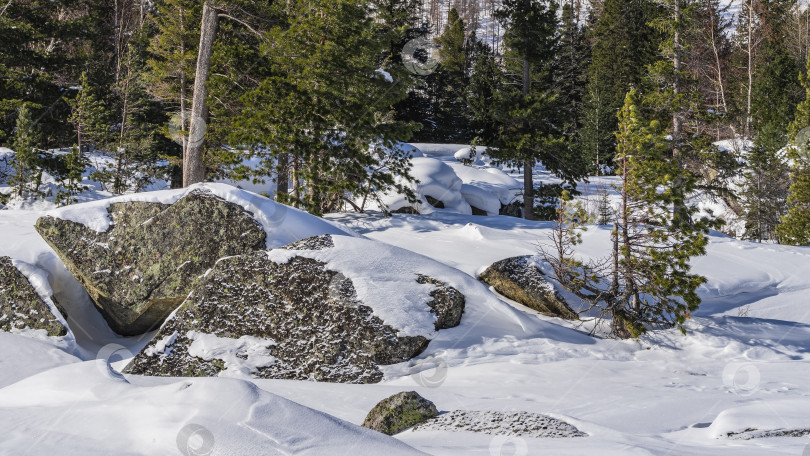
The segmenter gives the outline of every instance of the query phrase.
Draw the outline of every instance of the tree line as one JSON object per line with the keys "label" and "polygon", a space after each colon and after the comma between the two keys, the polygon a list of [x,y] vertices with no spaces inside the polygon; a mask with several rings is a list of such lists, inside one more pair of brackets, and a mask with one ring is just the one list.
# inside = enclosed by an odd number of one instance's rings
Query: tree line
{"label": "tree line", "polygon": [[[677,220],[690,221],[688,197],[696,191],[722,201],[746,221],[745,238],[807,244],[807,177],[806,142],[810,18],[795,0],[740,0],[730,5],[719,0],[593,0],[584,8],[580,1],[522,0],[459,3],[439,20],[439,3],[415,0],[311,1],[72,0],[48,1],[8,2],[0,12],[0,142],[16,151],[14,171],[8,178],[19,196],[37,194],[45,171],[61,181],[61,202],[74,201],[91,151],[111,158],[93,177],[112,192],[138,191],[159,177],[179,186],[217,177],[275,180],[278,199],[318,214],[345,208],[361,210],[384,191],[395,190],[411,195],[408,157],[394,147],[398,141],[452,142],[486,145],[496,161],[530,171],[538,162],[565,182],[560,186],[537,185],[530,172],[523,172],[523,215],[527,218],[554,218],[554,211],[537,202],[555,198],[589,175],[620,171],[623,164],[621,114],[631,90],[637,120],[664,137],[659,169],[671,167],[672,211]],[[752,146],[729,152],[712,144],[721,139],[752,140]],[[434,71],[413,71],[402,59],[427,61],[436,56],[440,62]],[[410,42],[432,40],[435,51],[421,47],[408,56]],[[262,166],[245,166],[247,157],[258,157]]]}

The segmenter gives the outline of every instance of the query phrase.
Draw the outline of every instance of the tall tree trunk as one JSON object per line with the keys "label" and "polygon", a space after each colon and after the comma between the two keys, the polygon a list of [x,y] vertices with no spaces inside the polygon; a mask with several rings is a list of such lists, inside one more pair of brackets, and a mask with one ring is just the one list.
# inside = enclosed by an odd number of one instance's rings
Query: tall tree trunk
{"label": "tall tree trunk", "polygon": [[206,87],[211,67],[211,59],[213,51],[213,45],[217,32],[219,20],[218,11],[207,1],[203,7],[199,47],[193,93],[190,128],[189,129],[189,141],[183,165],[183,186],[187,187],[205,180],[205,166],[203,162],[203,150],[208,110],[206,103],[207,92]]}
{"label": "tall tree trunk", "polygon": [[[534,201],[533,174],[534,161],[529,158],[525,158],[523,163],[524,171],[524,194],[523,198],[524,202],[523,214],[525,220],[534,220]],[[530,67],[527,56],[523,55],[523,81],[522,93],[524,97],[528,96],[530,89]]]}
{"label": "tall tree trunk", "polygon": [[675,200],[673,209],[674,213],[673,224],[688,223],[691,221],[684,199],[683,184],[684,161],[682,152],[683,128],[683,109],[680,104],[681,84],[680,74],[681,70],[681,37],[680,33],[681,25],[681,0],[674,0],[674,22],[673,47],[673,92],[676,102],[672,120],[672,134],[673,156],[677,162],[679,173],[674,182],[675,191],[678,196]]}
{"label": "tall tree trunk", "polygon": [[752,108],[753,67],[753,0],[749,0],[747,22],[748,27],[747,34],[747,55],[748,59],[747,68],[748,83],[747,90],[747,94],[746,115],[744,129],[744,134],[746,138],[750,138],[751,134],[750,127]]}
{"label": "tall tree trunk", "polygon": [[[181,149],[182,147],[181,156],[183,163],[187,160],[188,131],[187,126],[187,102],[186,97],[187,85],[185,67],[181,65],[180,84],[180,92],[179,96],[180,106],[180,125]],[[186,34],[184,9],[180,7],[180,18],[181,36]],[[180,52],[182,56],[185,56],[185,44],[184,40],[181,40],[180,47]]]}
{"label": "tall tree trunk", "polygon": [[[285,153],[281,153],[278,157],[277,172],[277,195],[287,194],[289,190],[289,154]],[[276,198],[278,201],[278,196]]]}

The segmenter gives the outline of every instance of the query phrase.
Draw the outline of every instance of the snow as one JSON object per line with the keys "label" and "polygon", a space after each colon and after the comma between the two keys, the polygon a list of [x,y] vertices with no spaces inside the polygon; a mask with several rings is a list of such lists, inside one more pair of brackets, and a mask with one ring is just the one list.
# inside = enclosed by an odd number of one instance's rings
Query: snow
{"label": "snow", "polygon": [[390,73],[381,68],[378,69],[374,71],[376,72],[374,73],[378,74],[383,77],[386,82],[392,83],[395,81],[394,80]]}
{"label": "snow", "polygon": [[[12,259],[12,265],[18,269],[27,279],[53,315],[61,324],[67,328],[68,324],[52,299],[54,293],[50,285],[47,272],[23,261]],[[24,330],[22,333],[29,335],[43,337],[47,337],[45,330]],[[67,345],[72,345],[74,337],[69,328],[68,329],[68,334],[61,337]]]}
{"label": "snow", "polygon": [[207,192],[224,200],[242,206],[262,226],[267,235],[267,248],[275,248],[308,237],[323,234],[347,234],[336,226],[316,218],[304,212],[276,202],[253,193],[220,183],[196,184],[181,190],[167,190],[129,194],[117,197],[64,207],[48,211],[45,215],[82,224],[98,232],[108,231],[111,223],[108,210],[110,204],[134,201],[167,204],[172,204],[193,191],[202,191]]}
{"label": "snow", "polygon": [[4,430],[4,438],[0,444],[0,454],[120,455],[190,454],[351,455],[410,455],[423,454],[391,438],[305,407],[263,390],[248,382],[221,378],[174,379],[163,385],[141,386],[115,375],[109,375],[92,361],[65,365],[36,375],[0,390],[0,425]]}
{"label": "snow", "polygon": [[433,329],[436,317],[425,303],[431,301],[430,293],[435,287],[429,284],[421,284],[416,281],[420,274],[443,282],[459,290],[466,298],[464,318],[460,327],[452,332],[464,331],[469,322],[478,322],[477,331],[495,334],[507,328],[513,333],[532,326],[532,322],[488,293],[486,286],[466,274],[411,251],[380,242],[345,236],[332,236],[335,247],[315,251],[277,249],[268,252],[269,259],[277,263],[284,263],[294,256],[309,258],[325,263],[327,269],[335,271],[352,280],[359,300],[372,309],[374,315],[379,317],[388,325],[398,330],[398,336],[421,336],[432,339],[447,333],[447,329],[437,332]]}
{"label": "snow", "polygon": [[[401,318],[432,322],[430,313],[408,312],[403,296],[423,296],[430,289],[411,280],[414,270],[445,280],[467,296],[467,308],[460,326],[436,332],[426,350],[413,361],[382,367],[385,377],[379,385],[351,385],[282,380],[198,379],[123,376],[106,366],[112,352],[122,359],[111,366],[118,370],[152,337],[123,338],[111,332],[80,286],[32,228],[41,211],[4,210],[0,212],[0,253],[47,272],[40,275],[67,311],[76,346],[54,338],[35,338],[0,332],[0,425],[5,431],[0,454],[178,454],[177,441],[194,434],[197,446],[213,436],[216,454],[414,454],[406,445],[433,455],[541,454],[572,455],[590,454],[797,455],[807,450],[810,385],[810,310],[806,305],[810,276],[810,249],[740,241],[713,231],[706,255],[692,261],[694,270],[709,279],[698,291],[704,302],[688,323],[686,337],[675,330],[657,330],[637,340],[622,341],[589,336],[593,321],[571,322],[545,316],[495,295],[473,277],[494,261],[512,256],[536,254],[536,243],[546,242],[552,224],[499,216],[474,216],[438,210],[426,215],[332,214],[323,221],[290,210],[280,225],[328,228],[347,257],[330,256],[329,251],[295,252],[319,257],[348,278],[374,264],[369,282],[377,285],[361,292],[385,301],[373,310],[383,314],[405,305]],[[435,403],[440,411],[462,413],[473,424],[495,417],[547,416],[568,423],[588,436],[575,438],[550,438],[507,434],[514,428],[492,430],[497,434],[424,428],[405,431],[392,439],[357,428],[377,401],[396,393],[414,390]],[[603,256],[609,249],[610,227],[590,225],[578,252],[585,258]],[[615,177],[596,177],[581,187],[580,199],[592,212],[603,191],[616,203]],[[445,156],[423,152],[451,169],[460,186],[445,173],[435,180],[445,188],[455,184],[463,198],[465,178],[454,154],[463,147],[448,146]],[[270,219],[278,208],[265,199],[222,186],[224,194]],[[244,343],[244,349],[256,350],[258,341],[202,341],[199,351],[213,357],[219,343]],[[102,224],[107,202],[95,203],[75,215]],[[227,368],[234,373],[266,361],[251,355]],[[172,191],[130,197],[169,201],[185,191]],[[538,182],[556,182],[540,166],[534,170]],[[519,179],[521,174],[499,168],[505,177]],[[169,338],[161,350],[171,349]]]}
{"label": "snow", "polygon": [[[443,210],[470,215],[473,211],[463,197],[461,191],[463,183],[450,166],[435,158],[421,157],[411,158],[412,167],[410,173],[419,182],[412,186],[420,203],[415,206],[419,213],[426,214]],[[382,200],[389,210],[394,211],[403,208],[412,206],[403,195],[394,192],[390,192],[382,196]],[[443,203],[444,208],[436,208],[427,201],[427,195]]]}
{"label": "snow", "polygon": [[[250,336],[243,336],[237,339],[229,338],[221,338],[212,334],[189,331],[186,336],[192,343],[187,350],[189,354],[207,361],[218,359],[224,361],[225,369],[219,373],[219,377],[251,378],[251,374],[255,373],[258,368],[269,366],[275,363],[275,358],[266,354],[266,348],[277,344],[273,341]],[[173,343],[172,339],[169,344]]]}

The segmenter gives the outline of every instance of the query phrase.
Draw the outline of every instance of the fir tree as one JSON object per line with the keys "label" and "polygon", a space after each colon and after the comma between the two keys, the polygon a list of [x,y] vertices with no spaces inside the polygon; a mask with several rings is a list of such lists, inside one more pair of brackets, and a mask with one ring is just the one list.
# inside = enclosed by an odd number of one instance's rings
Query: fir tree
{"label": "fir tree", "polygon": [[776,231],[782,244],[806,246],[810,244],[810,165],[806,156],[804,157],[794,156],[794,163],[791,173],[791,184],[786,202],[787,210]]}
{"label": "fir tree", "polygon": [[79,147],[72,147],[69,153],[60,157],[62,162],[62,167],[64,170],[64,177],[61,181],[61,188],[55,198],[56,205],[76,204],[78,200],[75,196],[87,189],[81,183],[82,179],[89,162]]}
{"label": "fir tree", "polygon": [[586,84],[585,69],[588,65],[589,55],[585,40],[585,34],[583,28],[577,21],[577,16],[572,3],[564,3],[562,11],[559,35],[559,54],[554,77],[559,87],[561,114],[565,119],[564,131],[571,136],[576,136],[580,128],[580,114],[585,96],[585,88]]}
{"label": "fir tree", "polygon": [[167,107],[176,110],[176,117],[174,121],[179,134],[172,139],[181,141],[181,159],[185,152],[188,140],[190,102],[191,90],[193,85],[197,51],[201,10],[200,2],[189,0],[165,0],[158,3],[153,18],[156,25],[156,33],[149,46],[148,71],[147,78],[150,93],[166,103]]}
{"label": "fir tree", "polygon": [[468,84],[468,50],[465,33],[465,25],[455,8],[451,8],[448,14],[446,26],[442,34],[437,37],[435,41],[438,47],[438,53],[440,65],[428,80],[431,85],[432,98],[433,106],[431,110],[433,115],[428,118],[427,130],[422,135],[429,135],[432,141],[443,142],[468,142],[470,138],[469,127],[467,123],[466,104],[464,99],[465,89]]}
{"label": "fir tree", "polygon": [[78,95],[71,103],[72,111],[69,121],[73,124],[76,134],[76,144],[80,153],[89,147],[104,148],[110,143],[110,116],[102,101],[97,95],[96,90],[91,84],[86,73],[82,73]]}
{"label": "fir tree", "polygon": [[481,141],[485,144],[493,144],[497,137],[497,128],[494,117],[496,113],[496,103],[499,95],[504,89],[503,85],[504,77],[502,69],[489,46],[480,42],[475,44],[480,48],[476,53],[476,57],[474,62],[466,95],[467,111],[472,132],[477,141]]}

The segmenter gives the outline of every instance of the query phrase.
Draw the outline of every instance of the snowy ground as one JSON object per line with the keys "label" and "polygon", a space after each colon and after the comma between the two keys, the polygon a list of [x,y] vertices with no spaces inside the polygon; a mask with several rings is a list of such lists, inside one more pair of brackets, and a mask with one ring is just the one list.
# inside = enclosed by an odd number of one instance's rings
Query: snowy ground
{"label": "snowy ground", "polygon": [[[416,454],[401,443],[423,452],[440,455],[628,454],[681,455],[810,455],[810,357],[810,249],[741,242],[718,233],[712,234],[707,256],[695,260],[694,269],[709,279],[700,291],[704,303],[689,323],[686,337],[675,331],[654,332],[635,342],[594,338],[586,334],[588,326],[545,317],[512,302],[514,312],[495,312],[496,307],[473,309],[456,329],[442,331],[417,360],[383,368],[387,378],[377,385],[348,385],[278,380],[182,379],[123,376],[106,366],[109,359],[117,370],[148,342],[149,335],[125,339],[112,333],[82,291],[32,227],[42,213],[32,210],[0,210],[0,255],[8,255],[47,271],[52,290],[68,311],[75,344],[27,334],[0,333],[0,422],[5,438],[0,440],[0,454],[257,454]],[[498,216],[480,217],[439,210],[427,215],[332,214],[326,218],[349,231],[419,253],[473,276],[496,260],[535,252],[538,243],[546,241],[551,224]],[[355,427],[378,401],[396,392],[415,390],[447,412],[443,424],[402,432],[393,440]],[[515,432],[475,433],[465,429],[500,429],[497,420],[536,417],[540,414],[571,424],[588,436],[572,438],[538,438]],[[609,227],[591,226],[584,235],[583,256],[601,256],[608,251]],[[615,178],[596,178],[581,190],[589,205]],[[424,154],[452,164],[453,151],[430,154],[431,147],[422,147]],[[551,180],[539,169],[537,179]]]}

